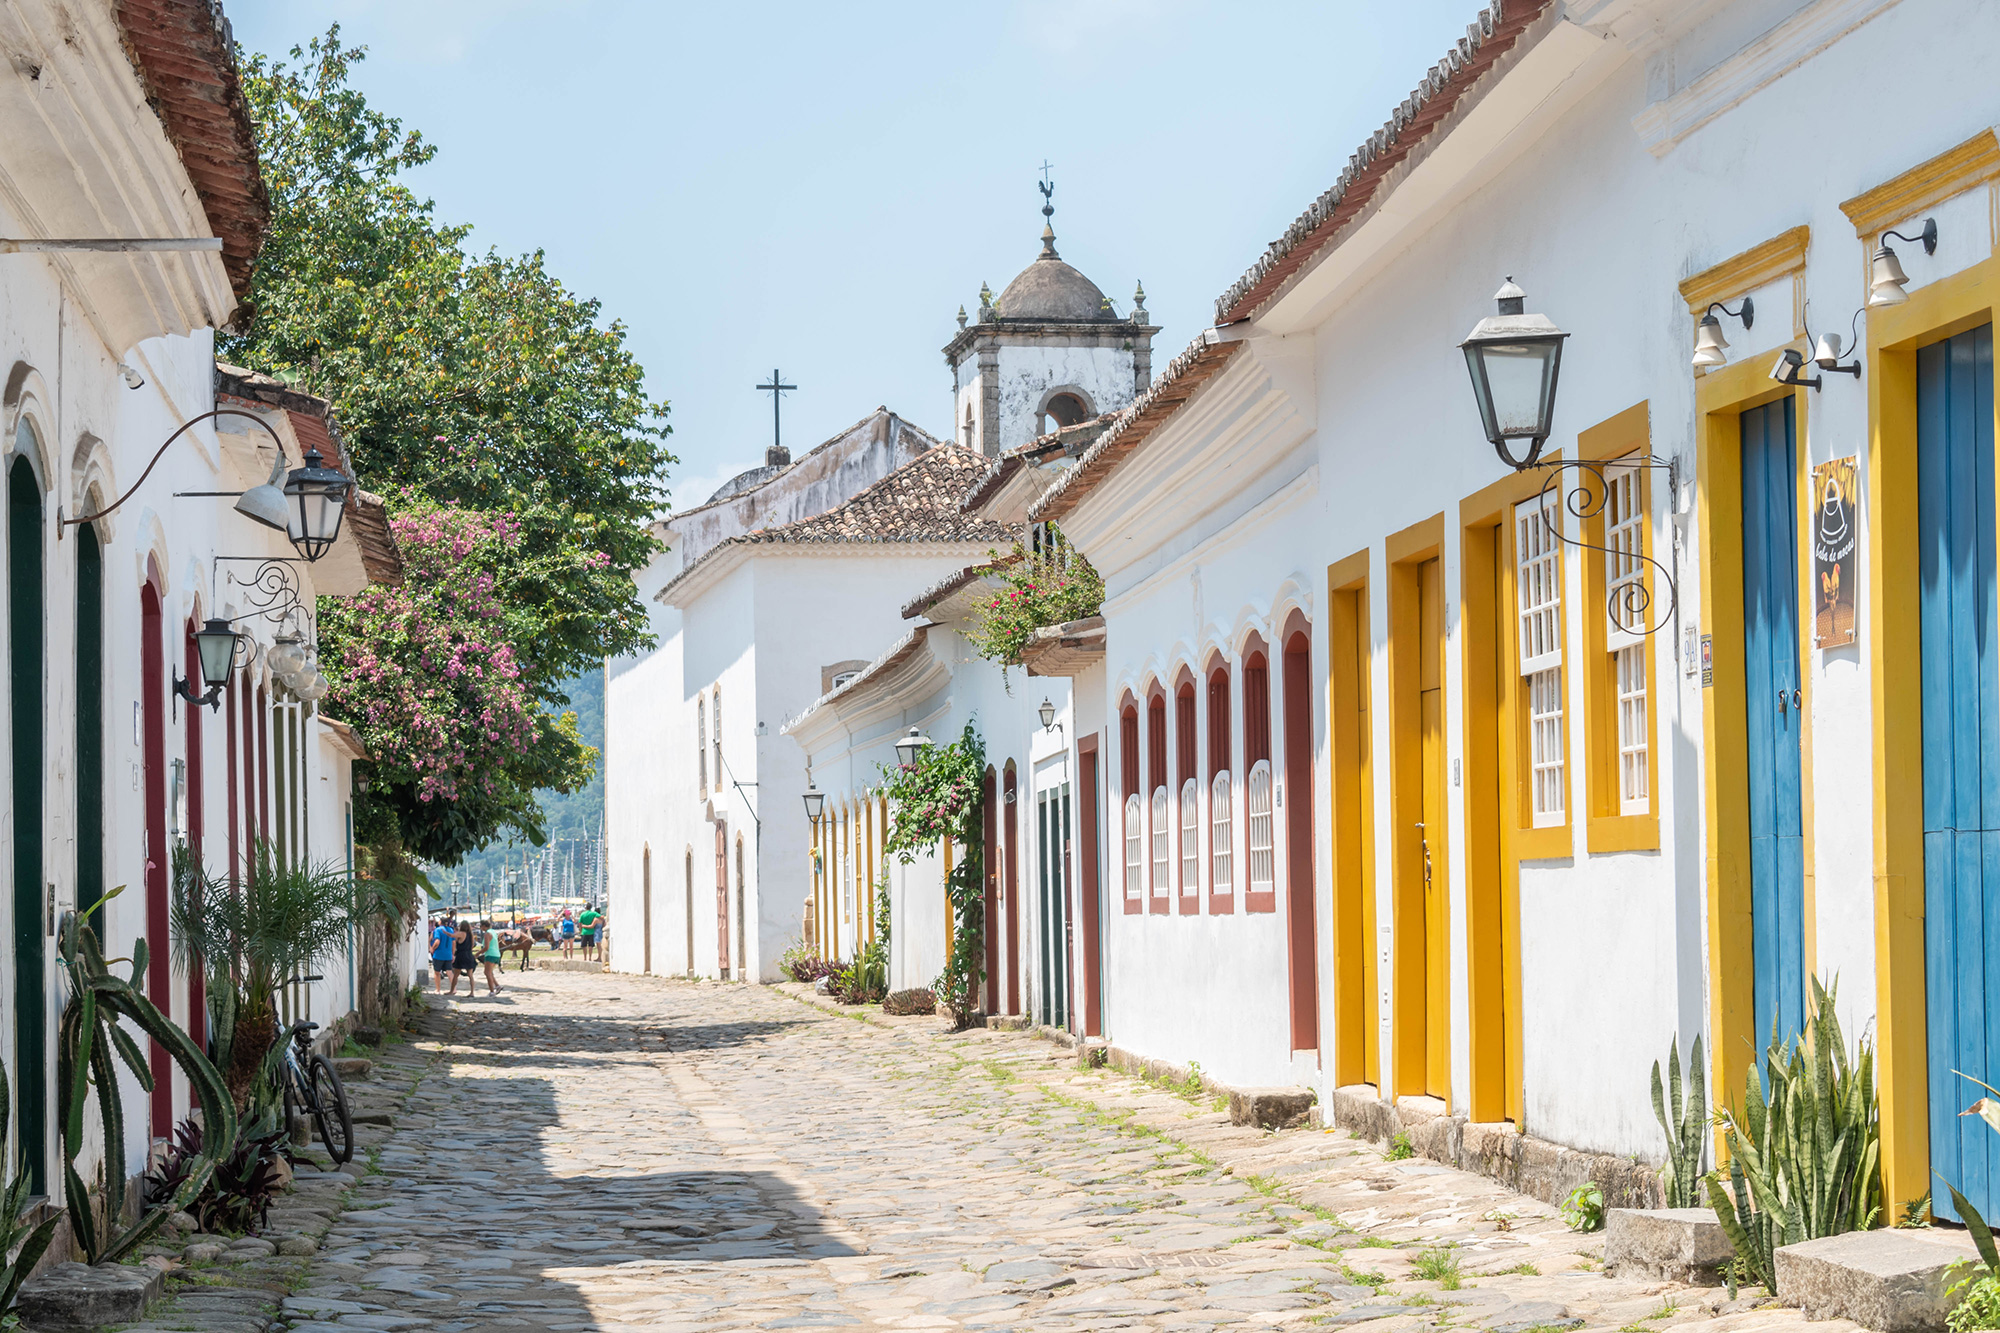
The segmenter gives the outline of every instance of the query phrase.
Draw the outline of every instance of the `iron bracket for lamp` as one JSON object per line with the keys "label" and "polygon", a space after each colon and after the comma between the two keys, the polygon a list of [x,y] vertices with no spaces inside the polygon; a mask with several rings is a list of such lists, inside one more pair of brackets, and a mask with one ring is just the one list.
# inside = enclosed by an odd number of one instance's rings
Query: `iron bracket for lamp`
{"label": "iron bracket for lamp", "polygon": [[59,542],[66,527],[93,522],[108,515],[120,507],[142,486],[172,443],[195,425],[204,420],[226,416],[239,416],[251,420],[270,435],[283,457],[283,443],[273,428],[257,414],[235,408],[219,408],[192,417],[166,438],[133,486],[109,505],[95,513],[73,517],[58,517],[57,535]]}
{"label": "iron bracket for lamp", "polygon": [[1718,310],[1725,314],[1739,319],[1746,331],[1754,325],[1754,300],[1746,295],[1740,303],[1739,309],[1734,311],[1729,310],[1726,304],[1720,301],[1711,302],[1704,313],[1704,318]]}
{"label": "iron bracket for lamp", "polygon": [[[1663,563],[1643,552],[1626,552],[1571,537],[1560,528],[1548,500],[1560,492],[1563,508],[1582,522],[1601,514],[1611,495],[1605,472],[1610,469],[1645,469],[1666,471],[1670,505],[1678,495],[1678,463],[1649,454],[1642,456],[1603,460],[1548,460],[1531,465],[1550,473],[1537,497],[1537,506],[1548,532],[1564,545],[1609,556],[1631,557],[1651,566],[1666,591],[1665,614],[1654,624],[1651,617],[1655,598],[1645,580],[1637,579],[1620,584],[1607,595],[1606,614],[1622,627],[1637,619],[1645,627],[1627,632],[1650,636],[1676,621],[1678,608],[1678,592],[1675,578]],[[1558,484],[1564,469],[1573,469],[1584,475],[1565,490]]]}
{"label": "iron bracket for lamp", "polygon": [[289,566],[305,562],[297,557],[255,556],[248,557],[219,555],[214,558],[218,562],[256,563],[258,567],[247,580],[239,580],[232,574],[229,580],[246,590],[245,600],[251,609],[235,619],[246,619],[253,615],[260,615],[272,624],[280,624],[294,612],[303,612],[309,623],[310,618],[299,577]]}
{"label": "iron bracket for lamp", "polygon": [[197,707],[206,706],[214,710],[220,710],[220,697],[225,687],[222,683],[210,685],[205,693],[196,694],[189,679],[176,672],[173,679],[173,694]]}
{"label": "iron bracket for lamp", "polygon": [[1937,247],[1939,234],[1937,225],[1934,217],[1928,217],[1919,235],[1911,236],[1892,231],[1884,231],[1878,240],[1878,245],[1891,239],[1897,240],[1907,243],[1921,243],[1927,255],[1934,255]]}
{"label": "iron bracket for lamp", "polygon": [[[1777,383],[1790,387],[1809,387],[1819,392],[1823,387],[1823,377],[1818,376],[1807,378],[1802,373],[1805,362],[1805,356],[1794,347],[1781,350],[1779,362],[1774,366],[1771,377]],[[1859,377],[1858,363],[1854,373]]]}

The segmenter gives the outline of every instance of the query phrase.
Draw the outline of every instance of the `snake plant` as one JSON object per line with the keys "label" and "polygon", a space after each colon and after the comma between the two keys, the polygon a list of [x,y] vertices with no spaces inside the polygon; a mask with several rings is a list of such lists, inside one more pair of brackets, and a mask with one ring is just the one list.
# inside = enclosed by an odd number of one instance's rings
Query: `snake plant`
{"label": "snake plant", "polygon": [[1715,1171],[1706,1176],[1707,1197],[1745,1270],[1776,1294],[1774,1252],[1780,1246],[1871,1227],[1880,1213],[1879,1114],[1873,1075],[1873,1050],[1864,1038],[1850,1059],[1835,1012],[1835,992],[1813,979],[1813,1014],[1796,1040],[1772,1041],[1762,1069],[1748,1070],[1742,1110],[1728,1109],[1721,1114],[1729,1160],[1727,1192]]}
{"label": "snake plant", "polygon": [[[64,915],[58,939],[58,954],[69,981],[69,997],[60,1018],[57,1079],[63,1149],[65,1198],[74,1234],[90,1264],[116,1262],[143,1245],[173,1211],[182,1209],[206,1187],[216,1163],[236,1142],[236,1112],[220,1075],[189,1037],[143,995],[143,986],[150,955],[143,936],[134,942],[129,980],[112,973],[94,929],[73,911]],[[113,1232],[123,1214],[126,1176],[124,1152],[125,1126],[114,1055],[150,1094],[154,1080],[147,1058],[118,1020],[126,1018],[182,1068],[202,1111],[202,1143],[199,1157],[172,1196],[143,1211],[137,1224]],[[103,1135],[103,1229],[76,1164],[84,1146],[85,1107],[94,1085]],[[122,884],[88,911],[94,911],[123,890]]]}
{"label": "snake plant", "polygon": [[1667,1208],[1698,1208],[1703,1201],[1702,1168],[1709,1121],[1707,1106],[1702,1038],[1697,1035],[1690,1051],[1687,1097],[1683,1098],[1683,1079],[1677,1039],[1670,1044],[1667,1086],[1663,1091],[1660,1062],[1654,1061],[1651,1080],[1652,1104],[1667,1139],[1667,1160],[1660,1174]]}

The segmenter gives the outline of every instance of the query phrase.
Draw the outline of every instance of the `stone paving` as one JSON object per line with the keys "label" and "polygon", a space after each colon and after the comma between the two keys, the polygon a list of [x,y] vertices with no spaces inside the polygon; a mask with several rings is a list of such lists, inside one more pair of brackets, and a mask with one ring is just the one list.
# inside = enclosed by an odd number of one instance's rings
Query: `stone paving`
{"label": "stone paving", "polygon": [[[939,1019],[828,1012],[831,1003],[777,988],[591,974],[511,972],[500,997],[434,1002],[415,1044],[392,1049],[362,1093],[394,1126],[367,1130],[368,1163],[354,1184],[309,1174],[300,1184],[346,1209],[323,1230],[317,1257],[246,1259],[258,1282],[230,1277],[227,1257],[196,1272],[203,1284],[153,1315],[145,1328],[260,1332],[271,1316],[242,1287],[288,1292],[279,1319],[291,1333],[686,1330],[822,1328],[1167,1329],[1328,1325],[1398,1333],[1447,1328],[1526,1333],[1575,1328],[1729,1333],[1801,1324],[1798,1312],[1711,1290],[1605,1276],[1599,1238],[1571,1233],[1551,1209],[1482,1178],[1421,1160],[1387,1161],[1381,1149],[1338,1132],[1233,1128],[1211,1099],[1076,1065],[1071,1051],[1021,1033],[941,1033]],[[222,1317],[237,1283],[230,1323],[207,1322],[184,1304],[195,1295]]]}

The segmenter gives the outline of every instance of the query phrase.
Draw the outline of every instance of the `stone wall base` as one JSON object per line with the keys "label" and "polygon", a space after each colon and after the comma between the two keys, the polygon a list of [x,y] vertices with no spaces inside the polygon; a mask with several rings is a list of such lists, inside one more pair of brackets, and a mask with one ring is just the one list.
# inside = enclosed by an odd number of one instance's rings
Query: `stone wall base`
{"label": "stone wall base", "polygon": [[1518,1133],[1510,1122],[1473,1123],[1463,1114],[1450,1114],[1433,1098],[1406,1098],[1394,1104],[1380,1098],[1372,1086],[1336,1088],[1331,1097],[1334,1125],[1371,1141],[1387,1143],[1398,1133],[1406,1134],[1416,1155],[1489,1177],[1520,1193],[1557,1206],[1579,1185],[1593,1180],[1602,1192],[1605,1208],[1657,1208],[1664,1202],[1656,1168],[1627,1158],[1569,1148]]}

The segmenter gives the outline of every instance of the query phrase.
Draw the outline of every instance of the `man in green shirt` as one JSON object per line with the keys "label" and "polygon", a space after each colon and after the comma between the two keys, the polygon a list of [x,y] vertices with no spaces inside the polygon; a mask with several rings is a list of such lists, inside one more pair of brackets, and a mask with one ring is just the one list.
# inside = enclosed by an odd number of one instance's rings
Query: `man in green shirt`
{"label": "man in green shirt", "polygon": [[581,934],[580,942],[587,958],[595,961],[598,936],[604,916],[593,907],[587,906],[577,919]]}

